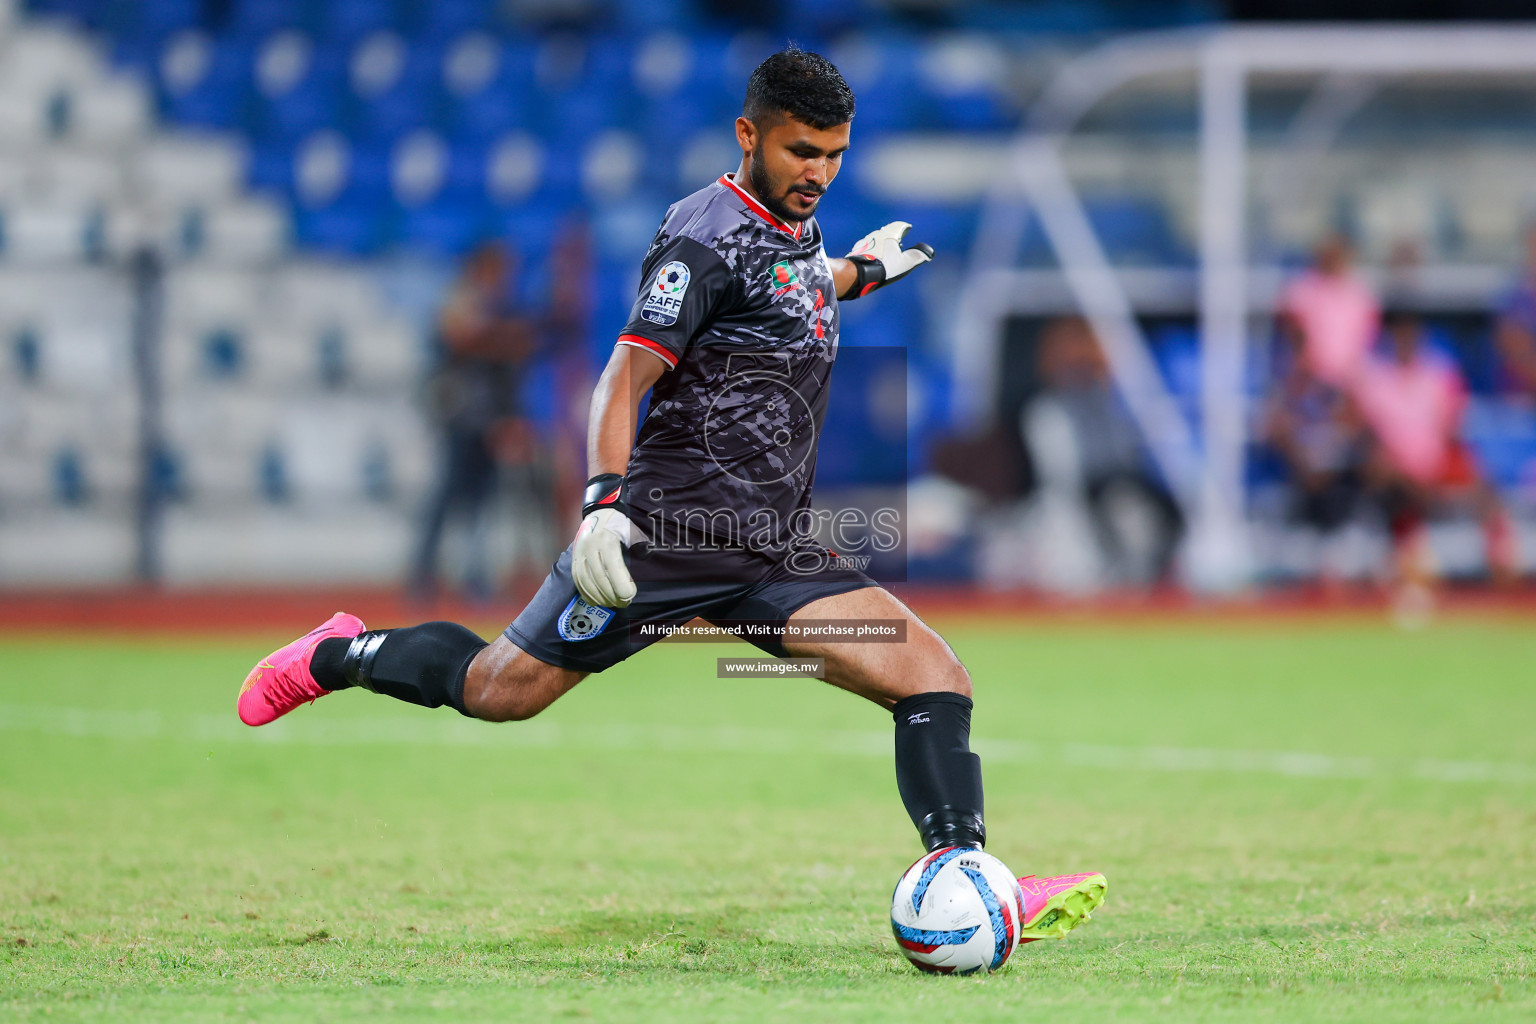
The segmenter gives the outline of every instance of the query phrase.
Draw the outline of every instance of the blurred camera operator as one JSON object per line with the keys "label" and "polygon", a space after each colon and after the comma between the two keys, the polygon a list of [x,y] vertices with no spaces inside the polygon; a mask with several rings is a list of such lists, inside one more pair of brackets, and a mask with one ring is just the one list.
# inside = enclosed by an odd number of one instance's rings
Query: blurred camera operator
{"label": "blurred camera operator", "polygon": [[[516,306],[516,260],[504,246],[488,243],[470,254],[438,313],[436,336],[440,363],[428,382],[428,405],[443,430],[442,471],[435,494],[429,503],[410,582],[413,594],[426,599],[437,591],[439,551],[449,515],[459,511],[474,530],[496,490],[498,460],[529,461],[536,443],[531,426],[522,418],[518,400],[522,377],[537,348],[536,324]],[[482,564],[471,564],[466,584],[472,593],[483,595],[492,587]]]}

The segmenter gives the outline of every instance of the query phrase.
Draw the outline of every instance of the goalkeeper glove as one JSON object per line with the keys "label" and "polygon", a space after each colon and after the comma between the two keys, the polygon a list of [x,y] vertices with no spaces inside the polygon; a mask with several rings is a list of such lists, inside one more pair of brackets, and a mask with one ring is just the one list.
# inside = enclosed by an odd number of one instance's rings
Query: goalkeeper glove
{"label": "goalkeeper glove", "polygon": [[932,247],[922,242],[909,249],[902,249],[902,240],[912,226],[908,222],[896,221],[888,224],[865,236],[845,258],[855,266],[857,278],[852,289],[842,297],[845,301],[854,299],[901,278],[935,256]]}
{"label": "goalkeeper glove", "polygon": [[645,537],[628,516],[629,509],[624,497],[624,477],[618,474],[602,474],[589,480],[584,496],[583,520],[572,546],[572,578],[583,600],[596,607],[621,608],[630,605],[638,589],[625,563],[624,550]]}

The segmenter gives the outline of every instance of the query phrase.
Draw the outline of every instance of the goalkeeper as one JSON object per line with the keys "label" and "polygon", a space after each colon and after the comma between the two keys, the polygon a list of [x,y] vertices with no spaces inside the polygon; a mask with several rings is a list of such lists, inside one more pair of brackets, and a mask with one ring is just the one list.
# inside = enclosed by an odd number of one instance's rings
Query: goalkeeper
{"label": "goalkeeper", "polygon": [[[910,225],[898,221],[870,233],[843,259],[828,258],[815,214],[848,149],[855,99],[837,69],[818,55],[790,49],[770,57],[753,72],[735,131],[743,156],[739,168],[670,207],[644,259],[639,295],[592,398],[588,439],[589,481],[580,529],[528,606],[494,643],[447,621],[370,632],[357,617],[342,613],[257,664],[238,697],[240,718],[259,726],[329,692],[355,687],[489,721],[523,720],[536,715],[589,674],[606,670],[688,620],[783,624],[806,620],[905,620],[905,643],[814,642],[751,632],[747,638],[772,655],[822,659],[825,680],[893,712],[898,790],[926,850],[985,844],[981,764],[968,747],[973,692],[969,675],[946,643],[892,594],[806,535],[818,435],[838,341],[839,305],[898,280],[933,258],[928,245],[904,246]],[[1102,875],[1026,880],[1025,939],[1063,934],[1102,899]],[[652,397],[642,422],[636,414],[647,391]]]}

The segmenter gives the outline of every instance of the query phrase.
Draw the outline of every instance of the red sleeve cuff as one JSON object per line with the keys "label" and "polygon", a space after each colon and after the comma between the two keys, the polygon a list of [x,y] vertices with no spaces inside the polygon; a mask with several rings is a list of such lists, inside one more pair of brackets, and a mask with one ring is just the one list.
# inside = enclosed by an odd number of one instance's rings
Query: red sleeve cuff
{"label": "red sleeve cuff", "polygon": [[669,350],[657,342],[634,334],[622,334],[617,340],[617,344],[638,347],[652,352],[665,361],[669,368],[675,368],[679,358]]}

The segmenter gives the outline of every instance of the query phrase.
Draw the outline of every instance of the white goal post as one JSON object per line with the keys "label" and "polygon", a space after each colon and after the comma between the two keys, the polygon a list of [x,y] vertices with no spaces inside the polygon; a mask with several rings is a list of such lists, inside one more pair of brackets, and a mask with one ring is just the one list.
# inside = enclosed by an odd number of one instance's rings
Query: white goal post
{"label": "white goal post", "polygon": [[[1536,27],[1387,25],[1376,27],[1241,27],[1124,37],[1087,52],[1066,65],[1030,109],[1027,129],[1009,149],[1005,167],[986,198],[954,320],[955,408],[988,411],[994,406],[976,399],[996,393],[1002,322],[1011,312],[1011,295],[1029,274],[1014,268],[1030,208],[1034,210],[1075,301],[1101,341],[1117,386],[1191,524],[1188,579],[1198,589],[1225,590],[1245,585],[1252,574],[1243,489],[1248,413],[1243,376],[1248,352],[1247,321],[1254,284],[1246,234],[1249,77],[1255,73],[1303,73],[1323,76],[1292,128],[1292,138],[1316,150],[1325,149],[1342,122],[1370,92],[1364,81],[1400,75],[1536,73]],[[1164,386],[1117,270],[1110,265],[1063,163],[1062,148],[1088,111],[1111,93],[1148,76],[1188,71],[1198,76],[1198,309],[1201,350],[1200,397],[1204,427],[1198,439]]]}

